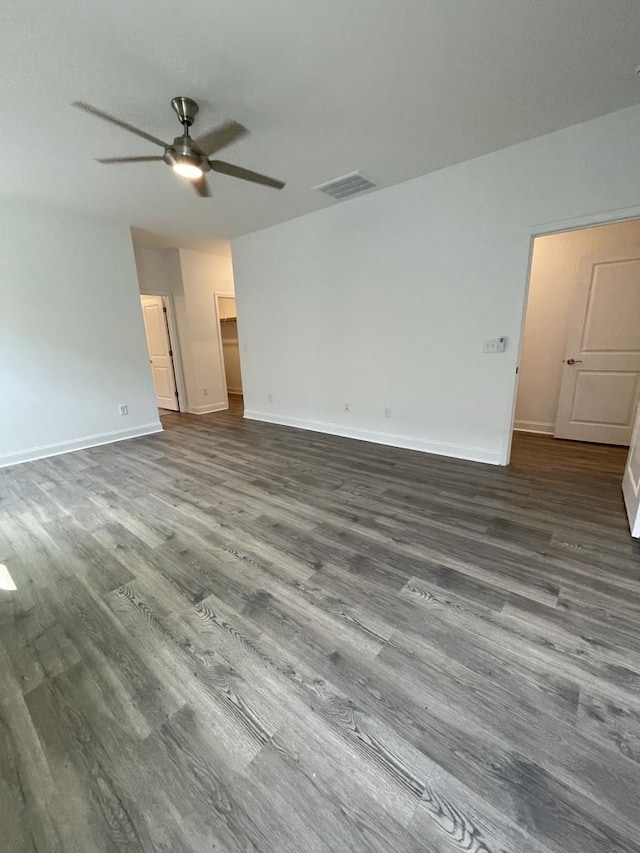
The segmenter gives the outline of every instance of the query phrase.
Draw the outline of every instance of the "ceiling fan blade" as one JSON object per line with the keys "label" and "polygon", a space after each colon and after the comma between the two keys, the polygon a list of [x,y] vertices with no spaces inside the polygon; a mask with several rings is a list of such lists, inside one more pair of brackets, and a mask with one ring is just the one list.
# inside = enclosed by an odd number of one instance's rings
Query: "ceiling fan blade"
{"label": "ceiling fan blade", "polygon": [[133,163],[143,162],[162,161],[163,156],[142,156],[124,157],[102,158],[97,159],[96,162],[104,164],[110,164]]}
{"label": "ceiling fan blade", "polygon": [[167,147],[167,143],[151,135],[140,129],[117,118],[90,105],[83,102],[75,101],[72,105],[82,110],[120,127],[148,141],[161,147]]}
{"label": "ceiling fan blade", "polygon": [[205,153],[207,157],[216,152],[249,134],[249,131],[242,125],[234,121],[228,121],[200,136],[195,141],[198,147]]}
{"label": "ceiling fan blade", "polygon": [[211,197],[211,193],[209,185],[204,175],[201,179],[191,182],[194,189],[199,196],[205,198]]}
{"label": "ceiling fan blade", "polygon": [[286,183],[266,176],[220,160],[210,160],[209,165],[212,170],[229,176],[256,183],[278,189],[282,189]]}

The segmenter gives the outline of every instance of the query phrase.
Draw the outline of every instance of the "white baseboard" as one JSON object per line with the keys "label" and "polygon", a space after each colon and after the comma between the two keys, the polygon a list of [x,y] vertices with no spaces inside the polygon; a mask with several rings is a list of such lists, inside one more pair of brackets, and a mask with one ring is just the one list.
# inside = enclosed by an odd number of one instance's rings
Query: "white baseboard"
{"label": "white baseboard", "polygon": [[349,428],[339,424],[301,419],[276,415],[269,413],[248,410],[244,414],[244,418],[338,436],[406,449],[497,465],[501,464],[500,452],[479,448],[421,439],[410,436],[394,434],[359,428]]}
{"label": "white baseboard", "polygon": [[553,435],[555,431],[555,423],[549,423],[533,421],[528,421],[516,420],[514,423],[514,430],[519,431]]}
{"label": "white baseboard", "polygon": [[161,422],[157,421],[152,423],[128,429],[117,430],[73,440],[49,444],[0,455],[0,468],[97,446],[147,435],[162,432],[163,428]]}
{"label": "white baseboard", "polygon": [[190,413],[199,415],[204,414],[212,413],[228,409],[228,401],[226,400],[222,402],[198,406],[191,406],[186,410]]}

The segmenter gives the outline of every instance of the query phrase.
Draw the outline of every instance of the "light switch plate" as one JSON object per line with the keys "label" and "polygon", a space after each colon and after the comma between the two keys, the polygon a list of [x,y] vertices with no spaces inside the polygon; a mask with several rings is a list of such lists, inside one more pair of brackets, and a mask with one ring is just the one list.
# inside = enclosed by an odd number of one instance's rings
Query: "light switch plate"
{"label": "light switch plate", "polygon": [[500,353],[505,352],[507,344],[507,339],[504,335],[500,337],[484,339],[482,351],[484,353]]}

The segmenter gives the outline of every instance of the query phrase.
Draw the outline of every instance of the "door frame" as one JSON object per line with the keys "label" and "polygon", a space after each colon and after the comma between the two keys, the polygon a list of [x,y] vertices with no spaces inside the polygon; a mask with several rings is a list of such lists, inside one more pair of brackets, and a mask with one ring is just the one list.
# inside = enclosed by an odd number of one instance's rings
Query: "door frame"
{"label": "door frame", "polygon": [[236,303],[237,310],[237,301],[235,295],[216,291],[214,295],[215,318],[218,335],[218,343],[219,357],[221,368],[221,372],[222,384],[224,389],[225,399],[228,403],[229,395],[226,378],[226,371],[224,359],[224,352],[222,339],[221,326],[219,303],[219,298],[233,298]]}
{"label": "door frame", "polygon": [[528,260],[521,312],[521,320],[517,346],[517,359],[515,365],[510,405],[506,406],[505,427],[500,454],[500,465],[509,465],[510,463],[519,377],[519,365],[521,360],[524,340],[524,331],[529,297],[534,241],[538,237],[578,230],[637,219],[640,219],[640,206],[636,206],[612,211],[605,211],[572,218],[538,224],[530,227]]}
{"label": "door frame", "polygon": [[178,394],[178,413],[183,413],[188,411],[188,403],[181,357],[173,296],[171,292],[158,289],[151,291],[147,290],[139,293],[140,297],[149,296],[161,297],[167,310],[166,314],[170,346],[176,387]]}
{"label": "door frame", "polygon": [[622,491],[631,534],[632,538],[640,538],[640,512],[638,509],[638,493],[640,485],[633,476],[632,463],[640,429],[640,404],[636,409],[635,422],[624,471],[622,483]]}

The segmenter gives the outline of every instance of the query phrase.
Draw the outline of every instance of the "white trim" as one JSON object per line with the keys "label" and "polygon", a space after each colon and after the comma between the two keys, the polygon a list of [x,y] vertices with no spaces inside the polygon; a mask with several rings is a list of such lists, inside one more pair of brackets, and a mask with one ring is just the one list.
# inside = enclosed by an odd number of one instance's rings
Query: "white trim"
{"label": "white trim", "polygon": [[218,403],[189,407],[188,413],[200,415],[205,414],[212,413],[228,409],[228,401],[224,401]]}
{"label": "white trim", "polygon": [[531,236],[542,236],[597,226],[605,224],[617,223],[640,218],[640,206],[632,206],[632,207],[593,212],[582,216],[572,217],[562,220],[534,224]]}
{"label": "white trim", "polygon": [[270,413],[255,411],[244,411],[244,418],[259,421],[307,430],[385,445],[473,461],[497,465],[501,464],[499,452],[480,448],[462,446],[441,442],[359,428],[347,428],[339,424],[275,415]]}
{"label": "white trim", "polygon": [[[520,335],[518,341],[518,365],[522,354],[524,335],[524,328],[528,306],[532,259],[534,242],[536,237],[576,230],[640,218],[640,206],[607,211],[593,212],[585,215],[552,222],[534,224],[529,229],[529,258],[526,271],[524,298],[521,315]],[[510,398],[507,402],[501,452],[499,464],[508,465],[510,461],[512,438],[514,427],[517,396],[518,375],[515,374]]]}
{"label": "white trim", "polygon": [[626,511],[632,537],[636,538],[640,538],[640,512],[638,508],[638,493],[640,486],[640,481],[635,478],[633,472],[633,458],[639,437],[640,429],[640,406],[636,406],[634,428],[622,482],[622,489]]}
{"label": "white trim", "polygon": [[511,398],[507,397],[506,412],[505,416],[508,420],[508,425],[502,438],[501,445],[501,457],[500,464],[508,466],[510,463],[516,411],[520,368],[524,346],[524,333],[528,306],[534,249],[535,235],[531,234],[529,238],[529,244],[523,300],[523,304],[520,315],[520,326],[517,344],[517,359],[514,371],[514,378],[511,393]]}
{"label": "white trim", "polygon": [[138,437],[163,432],[163,427],[159,420],[152,423],[121,430],[117,430],[68,441],[58,442],[0,455],[0,468],[75,451]]}
{"label": "white trim", "polygon": [[515,420],[513,428],[517,431],[553,435],[555,431],[555,423],[550,423],[531,421]]}
{"label": "white trim", "polygon": [[622,489],[625,507],[629,521],[630,530],[632,538],[640,538],[640,514],[637,510],[637,490],[634,491],[633,480],[630,473],[628,465],[622,483]]}
{"label": "white trim", "polygon": [[228,398],[228,391],[226,379],[226,370],[224,358],[224,352],[222,340],[222,335],[220,319],[219,301],[220,297],[235,298],[234,294],[230,295],[214,291],[214,304],[216,331],[218,340],[219,360],[221,375],[222,386],[224,390],[224,397]]}

